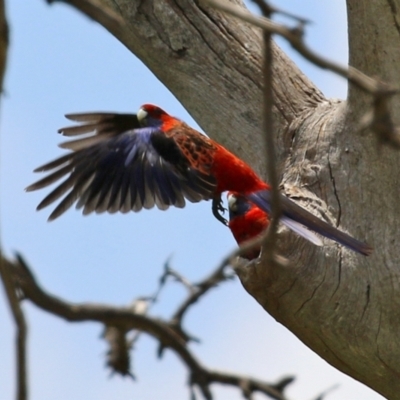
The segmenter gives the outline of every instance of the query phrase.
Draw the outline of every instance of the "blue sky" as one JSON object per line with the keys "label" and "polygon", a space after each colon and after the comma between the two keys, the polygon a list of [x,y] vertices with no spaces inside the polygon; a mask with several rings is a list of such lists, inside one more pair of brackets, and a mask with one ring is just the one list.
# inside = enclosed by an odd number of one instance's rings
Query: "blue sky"
{"label": "blue sky", "polygon": [[[25,193],[23,189],[39,177],[32,169],[64,153],[56,146],[62,139],[55,131],[69,122],[62,116],[69,112],[100,110],[135,112],[142,103],[156,103],[195,127],[195,123],[174,97],[152,74],[147,68],[102,28],[68,6],[57,4],[50,7],[42,0],[33,0],[28,2],[9,1],[7,10],[11,31],[11,42],[4,94],[1,105],[0,209],[2,246],[8,255],[20,250],[32,267],[40,283],[50,292],[73,302],[86,301],[125,305],[138,296],[152,294],[167,258],[172,256],[171,264],[189,279],[196,281],[210,272],[235,245],[229,231],[213,219],[208,202],[188,206],[183,210],[170,209],[166,212],[154,210],[124,215],[83,216],[73,209],[54,222],[47,224],[48,209],[36,213],[35,208],[46,192]],[[202,344],[191,347],[203,363],[212,368],[247,374],[271,381],[288,374],[296,374],[297,380],[287,392],[292,399],[308,399],[338,382],[341,387],[329,396],[329,400],[376,400],[382,398],[367,388],[335,370],[306,347],[284,327],[269,317],[236,280],[225,284],[210,293],[188,315],[184,327],[202,339]],[[111,378],[104,364],[105,343],[100,339],[101,326],[93,323],[70,324],[42,312],[29,304],[24,304],[29,326],[29,366],[30,400],[111,399],[187,399],[186,370],[171,352],[167,351],[162,362],[156,359],[157,344],[153,339],[142,336],[133,357],[137,382],[115,376]],[[307,42],[325,55],[345,63],[347,56],[345,3],[341,0],[328,1],[275,1],[278,6],[309,17],[315,22],[307,32]],[[14,391],[14,328],[5,302],[0,301],[0,385],[2,398],[12,398]],[[346,83],[330,73],[314,68],[295,54],[292,58],[328,97],[345,97]],[[153,310],[154,315],[168,317],[185,294],[183,288],[176,284],[170,284]],[[242,398],[237,390],[214,387],[215,398],[233,400]]]}

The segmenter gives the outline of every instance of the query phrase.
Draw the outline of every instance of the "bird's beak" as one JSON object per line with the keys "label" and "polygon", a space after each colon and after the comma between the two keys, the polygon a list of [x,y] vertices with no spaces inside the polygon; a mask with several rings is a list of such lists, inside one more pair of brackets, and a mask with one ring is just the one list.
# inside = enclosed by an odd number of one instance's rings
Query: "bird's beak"
{"label": "bird's beak", "polygon": [[147,117],[148,113],[142,108],[140,108],[137,113],[137,118],[139,122],[141,122]]}

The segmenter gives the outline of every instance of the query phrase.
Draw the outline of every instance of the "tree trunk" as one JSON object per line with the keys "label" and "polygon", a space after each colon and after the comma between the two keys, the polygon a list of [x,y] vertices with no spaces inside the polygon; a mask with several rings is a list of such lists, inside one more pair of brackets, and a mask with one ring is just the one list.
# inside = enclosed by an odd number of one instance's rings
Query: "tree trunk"
{"label": "tree trunk", "polygon": [[[358,89],[350,87],[348,102],[328,101],[278,47],[274,45],[273,84],[277,150],[282,182],[285,192],[324,216],[328,213],[331,221],[358,238],[368,241],[375,249],[373,255],[367,258],[351,252],[326,239],[324,247],[316,247],[285,230],[279,234],[280,253],[291,261],[287,267],[267,265],[266,256],[241,270],[240,277],[245,288],[266,310],[295,334],[307,345],[335,367],[391,399],[400,398],[400,346],[397,336],[400,324],[400,279],[395,260],[400,258],[400,251],[394,246],[399,220],[399,153],[387,147],[377,148],[377,141],[372,133],[361,134],[356,130],[372,99]],[[155,1],[101,0],[103,7],[117,12],[125,23],[117,29],[109,28],[132,52],[138,56],[184,105],[206,133],[247,161],[260,173],[264,172],[264,153],[261,144],[262,107],[261,34],[256,29],[192,0],[159,0]],[[394,0],[386,1],[348,0],[350,62],[353,66],[396,86],[400,80],[400,1]],[[399,97],[393,98],[393,112],[399,109]]]}

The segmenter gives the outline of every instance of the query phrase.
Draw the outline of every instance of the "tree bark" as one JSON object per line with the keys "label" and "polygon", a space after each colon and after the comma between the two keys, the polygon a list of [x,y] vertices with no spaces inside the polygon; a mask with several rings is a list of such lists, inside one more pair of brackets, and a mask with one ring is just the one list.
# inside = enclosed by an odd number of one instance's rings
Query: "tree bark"
{"label": "tree bark", "polygon": [[[279,252],[291,261],[288,266],[270,266],[265,256],[240,271],[239,275],[246,290],[277,320],[286,326],[307,345],[335,367],[391,399],[400,398],[400,346],[397,336],[400,325],[400,278],[397,266],[400,250],[394,246],[399,220],[399,153],[386,147],[377,148],[377,141],[372,133],[361,134],[356,131],[361,118],[366,113],[371,97],[350,86],[348,101],[328,101],[277,46],[273,46],[273,67],[274,117],[277,151],[282,183],[285,192],[360,239],[364,239],[376,248],[369,258],[352,253],[326,239],[324,247],[316,247],[284,230],[279,235]],[[182,103],[206,133],[247,161],[261,174],[265,167],[261,135],[262,116],[261,35],[256,29],[192,0],[101,0],[102,8],[118,13],[124,23],[116,29],[107,27],[131,51],[140,58]],[[348,0],[350,63],[366,73],[396,85],[400,81],[399,0],[378,1]],[[392,103],[393,111],[399,110],[399,100],[397,96]]]}

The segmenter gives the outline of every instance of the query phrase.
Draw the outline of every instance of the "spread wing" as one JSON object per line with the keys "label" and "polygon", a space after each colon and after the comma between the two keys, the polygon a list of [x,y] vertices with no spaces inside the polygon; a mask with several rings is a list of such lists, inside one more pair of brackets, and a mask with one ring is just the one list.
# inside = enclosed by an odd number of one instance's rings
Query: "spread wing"
{"label": "spread wing", "polygon": [[149,127],[141,128],[135,115],[129,114],[91,113],[89,114],[70,114],[67,118],[83,123],[77,126],[63,128],[58,131],[67,136],[78,136],[72,141],[61,143],[61,147],[71,151],[67,154],[38,168],[34,172],[51,172],[46,177],[29,186],[26,190],[30,191],[43,188],[65,178],[38,206],[39,210],[60,199],[62,199],[51,214],[49,220],[57,218],[75,203],[77,208],[83,208],[83,214],[108,212],[112,213],[119,212],[139,211],[143,208],[149,209],[155,206],[163,210],[171,206],[184,207],[186,199],[192,202],[211,199],[216,183],[213,177],[187,165],[183,168],[183,156],[179,156],[179,149],[172,138],[163,138],[168,144],[167,148],[171,150],[180,161],[178,166],[164,158],[153,145],[153,139],[164,135],[158,128]]}

